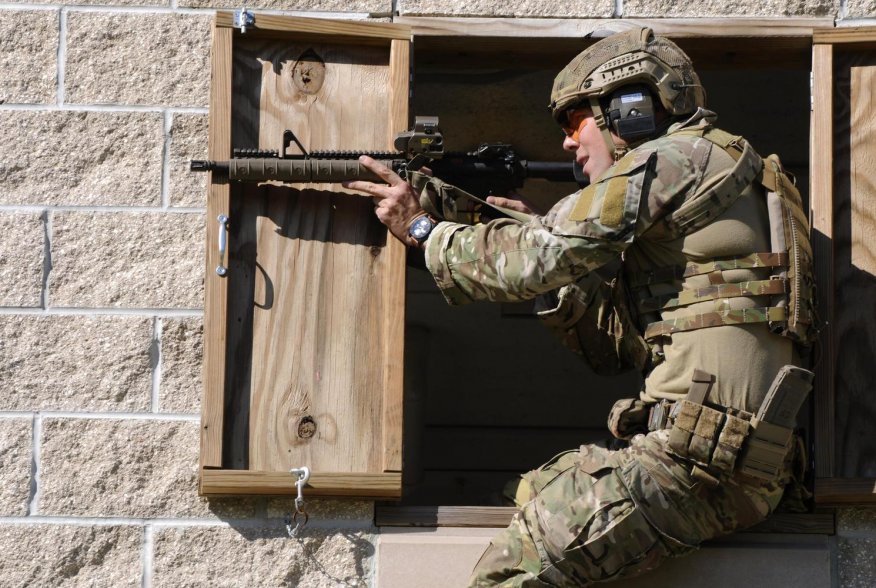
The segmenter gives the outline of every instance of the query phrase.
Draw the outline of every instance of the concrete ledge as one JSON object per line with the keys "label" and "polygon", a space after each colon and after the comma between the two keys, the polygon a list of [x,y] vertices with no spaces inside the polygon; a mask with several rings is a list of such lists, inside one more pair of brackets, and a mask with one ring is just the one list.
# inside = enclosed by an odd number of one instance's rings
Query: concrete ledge
{"label": "concrete ledge", "polygon": [[[827,538],[823,536],[764,535],[753,538],[737,535],[711,542],[692,555],[665,563],[655,571],[636,579],[612,583],[619,588],[739,588],[743,586],[793,586],[797,588],[831,588],[830,550]],[[408,530],[380,528],[378,558],[378,587],[383,588],[441,588],[465,585],[472,569],[491,539],[501,529],[454,529]]]}

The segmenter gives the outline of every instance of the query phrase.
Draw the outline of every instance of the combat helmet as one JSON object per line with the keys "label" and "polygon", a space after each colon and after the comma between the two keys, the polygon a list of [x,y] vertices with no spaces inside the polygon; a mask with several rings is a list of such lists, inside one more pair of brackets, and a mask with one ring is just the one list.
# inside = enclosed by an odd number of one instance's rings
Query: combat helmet
{"label": "combat helmet", "polygon": [[563,124],[568,108],[584,103],[592,108],[597,123],[611,151],[618,149],[611,138],[600,101],[623,87],[637,84],[647,86],[669,114],[675,116],[694,112],[705,104],[705,93],[689,57],[672,41],[655,35],[652,29],[646,27],[613,35],[598,41],[575,57],[555,78],[549,107],[556,121]]}

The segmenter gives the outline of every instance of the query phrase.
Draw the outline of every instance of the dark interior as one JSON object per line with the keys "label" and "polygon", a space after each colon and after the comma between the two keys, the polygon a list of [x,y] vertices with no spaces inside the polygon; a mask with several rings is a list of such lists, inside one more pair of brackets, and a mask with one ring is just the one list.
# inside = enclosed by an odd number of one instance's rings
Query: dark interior
{"label": "dark interior", "polygon": [[[568,350],[533,316],[531,304],[476,304],[453,308],[446,304],[427,271],[408,268],[405,378],[404,505],[496,505],[504,483],[541,464],[557,453],[609,437],[604,421],[614,400],[636,395],[641,381],[637,373],[602,378]],[[554,74],[587,43],[580,40],[543,40],[528,50],[526,40],[494,40],[480,44],[430,38],[416,43],[411,115],[438,115],[448,150],[470,150],[482,142],[510,142],[523,158],[534,160],[569,160],[561,148],[561,136],[546,108]],[[804,193],[808,192],[809,140],[809,42],[741,39],[682,40],[678,41],[691,55],[708,92],[708,107],[719,114],[719,127],[747,138],[761,154],[779,153]],[[575,185],[531,180],[521,192],[545,207],[577,189]]]}

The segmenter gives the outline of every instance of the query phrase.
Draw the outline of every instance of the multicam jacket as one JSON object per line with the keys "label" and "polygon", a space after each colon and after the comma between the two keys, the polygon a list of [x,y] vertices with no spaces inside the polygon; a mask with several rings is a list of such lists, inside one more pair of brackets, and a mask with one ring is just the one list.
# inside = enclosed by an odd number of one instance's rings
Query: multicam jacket
{"label": "multicam jacket", "polygon": [[[689,119],[672,125],[663,135],[635,148],[586,188],[559,201],[546,215],[535,217],[526,223],[506,218],[474,226],[442,222],[433,231],[426,244],[426,262],[445,298],[453,305],[477,301],[515,301],[528,299],[577,283],[584,289],[582,297],[592,308],[593,333],[605,335],[606,327],[598,323],[616,312],[622,298],[633,311],[633,319],[608,327],[615,331],[609,338],[617,341],[624,330],[637,329],[636,338],[641,343],[647,325],[689,321],[692,312],[704,317],[731,310],[734,316],[756,315],[769,305],[769,269],[756,254],[770,251],[769,221],[762,186],[752,183],[726,210],[699,229],[682,237],[672,231],[665,219],[733,168],[736,162],[725,151],[700,135],[716,121],[716,114],[701,109]],[[686,393],[694,368],[717,375],[716,402],[750,411],[757,408],[780,366],[796,362],[792,342],[771,333],[764,323],[742,320],[740,324],[658,333],[649,350],[659,361],[633,361],[646,375],[643,399],[679,398]],[[711,271],[679,275],[670,271],[668,278],[649,283],[648,276],[659,275],[669,268],[684,268],[699,264]],[[714,265],[716,258],[755,258],[754,264]],[[622,267],[613,281],[597,275],[619,259]],[[636,284],[636,290],[624,287],[619,296],[616,286],[624,282]],[[676,305],[680,290],[689,298]],[[690,291],[707,293],[691,297]]]}

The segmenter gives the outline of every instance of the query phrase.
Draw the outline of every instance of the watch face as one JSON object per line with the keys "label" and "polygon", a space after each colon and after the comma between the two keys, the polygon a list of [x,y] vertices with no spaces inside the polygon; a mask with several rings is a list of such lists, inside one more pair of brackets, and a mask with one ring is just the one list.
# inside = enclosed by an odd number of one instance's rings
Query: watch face
{"label": "watch face", "polygon": [[409,231],[410,235],[416,240],[421,241],[427,237],[433,227],[432,221],[426,216],[422,216],[414,222]]}

